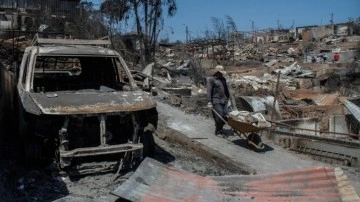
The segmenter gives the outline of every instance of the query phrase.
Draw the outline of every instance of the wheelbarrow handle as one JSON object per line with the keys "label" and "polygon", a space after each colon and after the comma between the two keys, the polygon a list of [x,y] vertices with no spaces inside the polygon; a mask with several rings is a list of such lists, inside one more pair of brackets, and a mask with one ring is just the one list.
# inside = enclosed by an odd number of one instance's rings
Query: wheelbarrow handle
{"label": "wheelbarrow handle", "polygon": [[228,122],[219,114],[217,113],[219,112],[215,112],[217,111],[213,108],[211,108],[214,113],[226,124],[228,124]]}

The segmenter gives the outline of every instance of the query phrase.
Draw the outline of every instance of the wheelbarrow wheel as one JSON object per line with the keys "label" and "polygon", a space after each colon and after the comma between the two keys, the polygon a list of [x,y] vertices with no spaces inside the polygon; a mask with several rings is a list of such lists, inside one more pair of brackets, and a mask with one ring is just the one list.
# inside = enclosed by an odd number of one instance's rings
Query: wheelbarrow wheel
{"label": "wheelbarrow wheel", "polygon": [[263,148],[263,144],[260,136],[256,133],[252,133],[247,136],[247,142],[249,149],[254,150],[258,150]]}

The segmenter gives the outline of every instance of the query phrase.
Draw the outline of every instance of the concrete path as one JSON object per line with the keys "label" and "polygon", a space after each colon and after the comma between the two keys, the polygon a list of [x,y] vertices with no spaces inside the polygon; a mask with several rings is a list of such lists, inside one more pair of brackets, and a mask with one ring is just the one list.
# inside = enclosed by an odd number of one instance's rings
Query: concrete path
{"label": "concrete path", "polygon": [[237,136],[231,136],[227,139],[222,138],[214,135],[215,127],[213,119],[206,118],[202,116],[198,116],[186,113],[177,108],[168,105],[161,102],[159,102],[157,107],[160,117],[160,119],[165,120],[165,124],[170,128],[179,132],[198,142],[216,150],[234,161],[244,164],[257,171],[255,173],[265,173],[283,171],[306,168],[323,165],[323,163],[312,160],[309,156],[301,155],[297,155],[271,143],[263,139],[263,141],[266,145],[265,152],[259,153],[249,150],[246,145],[245,139]]}

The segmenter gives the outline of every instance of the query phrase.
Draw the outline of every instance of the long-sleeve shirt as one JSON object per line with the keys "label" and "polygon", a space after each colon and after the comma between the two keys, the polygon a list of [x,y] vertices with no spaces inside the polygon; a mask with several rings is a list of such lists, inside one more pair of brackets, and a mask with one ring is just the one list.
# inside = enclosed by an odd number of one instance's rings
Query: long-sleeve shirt
{"label": "long-sleeve shirt", "polygon": [[219,104],[217,103],[225,104],[229,98],[229,91],[227,86],[226,81],[224,77],[209,77],[207,80],[207,100],[213,104]]}

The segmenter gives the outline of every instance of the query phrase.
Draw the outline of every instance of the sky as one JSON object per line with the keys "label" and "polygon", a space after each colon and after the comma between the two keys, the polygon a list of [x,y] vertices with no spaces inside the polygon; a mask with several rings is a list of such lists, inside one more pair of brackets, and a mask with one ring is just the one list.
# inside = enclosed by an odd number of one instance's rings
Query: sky
{"label": "sky", "polygon": [[[178,40],[185,41],[186,37],[186,27],[191,38],[203,37],[205,29],[213,30],[213,25],[210,17],[215,17],[226,22],[226,15],[231,17],[236,23],[238,30],[243,31],[251,31],[253,22],[255,29],[260,30],[270,28],[277,28],[278,24],[285,28],[290,28],[294,23],[294,27],[313,25],[330,24],[331,15],[334,23],[340,23],[348,21],[349,17],[355,18],[360,17],[360,0],[176,0],[177,4],[177,11],[174,17],[169,17],[165,14],[164,27],[160,34],[160,38],[169,37],[172,42]],[[87,0],[97,5],[104,0]]]}

